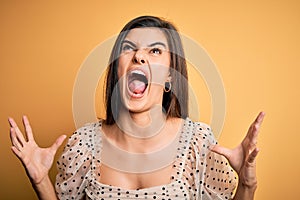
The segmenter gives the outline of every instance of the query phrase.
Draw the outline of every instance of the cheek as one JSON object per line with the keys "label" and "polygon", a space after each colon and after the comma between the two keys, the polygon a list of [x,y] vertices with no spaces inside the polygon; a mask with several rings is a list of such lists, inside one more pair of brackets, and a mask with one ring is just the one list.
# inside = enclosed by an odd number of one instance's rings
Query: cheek
{"label": "cheek", "polygon": [[164,86],[164,85],[169,74],[169,66],[164,65],[160,64],[154,64],[156,65],[152,65],[151,69],[152,75],[152,83],[157,84],[163,86]]}
{"label": "cheek", "polygon": [[122,54],[119,58],[118,69],[118,76],[119,78],[123,76],[126,72],[129,65],[130,59],[128,56],[122,56]]}
{"label": "cheek", "polygon": [[166,57],[158,59],[159,60],[153,60],[153,64],[151,65],[152,77],[152,81],[161,85],[164,86],[164,84],[169,76],[170,68],[170,57],[166,56]]}

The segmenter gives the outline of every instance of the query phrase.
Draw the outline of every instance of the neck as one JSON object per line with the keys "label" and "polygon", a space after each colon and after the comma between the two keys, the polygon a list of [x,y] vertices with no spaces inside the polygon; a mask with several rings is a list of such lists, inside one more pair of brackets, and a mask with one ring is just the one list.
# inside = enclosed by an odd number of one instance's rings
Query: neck
{"label": "neck", "polygon": [[155,106],[149,110],[142,112],[131,112],[126,109],[125,108],[121,109],[118,120],[116,122],[120,130],[126,134],[127,134],[133,137],[142,138],[148,138],[157,135],[164,126],[166,122],[166,117],[162,110],[161,106]]}

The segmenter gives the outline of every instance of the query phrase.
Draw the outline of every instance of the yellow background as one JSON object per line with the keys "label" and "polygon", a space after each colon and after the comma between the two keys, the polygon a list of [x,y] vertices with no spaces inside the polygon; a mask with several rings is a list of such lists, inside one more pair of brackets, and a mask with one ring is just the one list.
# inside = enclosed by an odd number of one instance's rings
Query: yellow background
{"label": "yellow background", "polygon": [[[165,17],[176,24],[180,31],[194,39],[205,48],[217,65],[224,82],[227,99],[227,111],[225,125],[219,141],[224,146],[233,147],[241,141],[248,127],[259,111],[263,110],[267,113],[259,139],[260,153],[257,161],[259,185],[255,199],[261,200],[270,199],[297,199],[300,175],[299,125],[300,101],[299,85],[300,61],[300,3],[296,1],[230,1],[144,1],[140,0],[122,1],[113,1],[35,1],[0,1],[0,156],[0,192],[0,199],[36,199],[35,194],[20,163],[10,150],[7,117],[12,116],[20,123],[22,114],[28,115],[34,130],[37,142],[43,146],[48,146],[61,134],[71,135],[75,128],[72,113],[72,90],[76,76],[81,64],[95,46],[118,32],[127,21],[137,16],[147,14]],[[209,108],[200,119],[209,123]],[[54,166],[50,175],[53,181],[56,171]]]}

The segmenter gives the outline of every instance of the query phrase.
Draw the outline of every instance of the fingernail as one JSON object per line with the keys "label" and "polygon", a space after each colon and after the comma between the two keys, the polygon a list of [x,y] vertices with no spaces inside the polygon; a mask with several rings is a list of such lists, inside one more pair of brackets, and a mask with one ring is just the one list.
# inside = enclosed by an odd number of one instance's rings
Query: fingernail
{"label": "fingernail", "polygon": [[265,114],[262,110],[259,115],[258,120],[260,121],[264,118]]}

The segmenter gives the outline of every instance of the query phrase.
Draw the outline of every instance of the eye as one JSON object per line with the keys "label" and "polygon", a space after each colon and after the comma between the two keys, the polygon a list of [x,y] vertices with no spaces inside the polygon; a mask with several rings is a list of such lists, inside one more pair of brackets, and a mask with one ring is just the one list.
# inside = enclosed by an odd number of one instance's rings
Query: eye
{"label": "eye", "polygon": [[162,54],[162,50],[159,48],[152,48],[150,51],[150,53],[155,54],[157,55]]}
{"label": "eye", "polygon": [[130,52],[135,50],[134,47],[133,47],[130,45],[126,44],[122,46],[122,52]]}

